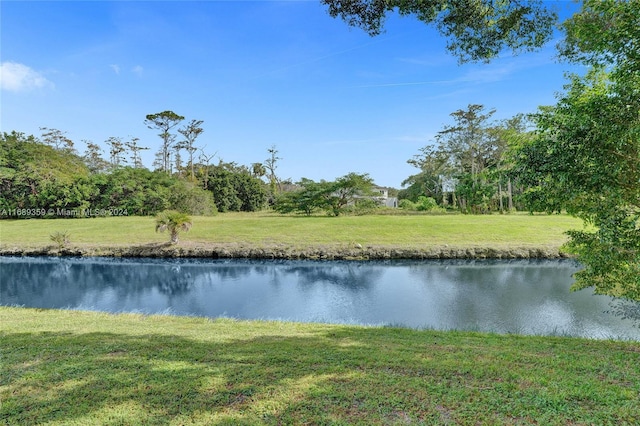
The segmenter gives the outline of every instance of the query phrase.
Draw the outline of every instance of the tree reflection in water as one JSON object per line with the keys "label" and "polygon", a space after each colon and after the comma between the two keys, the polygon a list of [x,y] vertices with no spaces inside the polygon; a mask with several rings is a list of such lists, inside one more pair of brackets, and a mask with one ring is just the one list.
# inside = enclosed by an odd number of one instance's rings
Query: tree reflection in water
{"label": "tree reflection in water", "polygon": [[404,326],[540,334],[564,333],[584,336],[605,337],[628,335],[640,339],[640,331],[628,318],[640,310],[637,305],[623,303],[611,310],[609,298],[591,295],[586,290],[570,294],[571,275],[579,266],[570,261],[395,261],[373,262],[351,261],[278,261],[182,259],[46,258],[5,258],[0,258],[2,273],[0,285],[0,303],[4,305],[21,305],[45,308],[66,308],[153,313],[171,313],[212,317],[231,316],[239,318],[370,324],[390,324]]}

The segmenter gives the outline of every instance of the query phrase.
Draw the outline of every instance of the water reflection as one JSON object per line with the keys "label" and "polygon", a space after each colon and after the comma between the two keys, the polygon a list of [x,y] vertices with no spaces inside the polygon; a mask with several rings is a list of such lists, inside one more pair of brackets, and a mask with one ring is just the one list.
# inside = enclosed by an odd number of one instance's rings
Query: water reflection
{"label": "water reflection", "polygon": [[618,337],[640,339],[640,331],[631,321],[608,312],[610,299],[583,291],[570,294],[571,275],[578,267],[570,261],[422,261],[346,262],[217,260],[168,260],[41,258],[20,258],[1,257],[0,304],[50,308],[93,309],[115,312],[127,311],[216,317],[225,316],[254,319],[283,319],[296,321],[369,324],[389,324],[402,326],[538,334],[566,334],[598,338]]}

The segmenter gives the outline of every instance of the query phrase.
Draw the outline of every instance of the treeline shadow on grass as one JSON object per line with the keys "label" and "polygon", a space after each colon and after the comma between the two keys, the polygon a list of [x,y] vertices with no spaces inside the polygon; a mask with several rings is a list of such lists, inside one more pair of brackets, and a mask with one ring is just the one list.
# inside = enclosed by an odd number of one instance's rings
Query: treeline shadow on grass
{"label": "treeline shadow on grass", "polygon": [[[59,332],[3,334],[2,341],[3,360],[1,422],[8,424],[147,424],[306,424],[511,424],[537,422],[548,424],[566,424],[571,422],[631,424],[640,418],[640,390],[634,377],[628,378],[627,364],[614,353],[599,354],[604,359],[594,361],[591,351],[565,351],[555,338],[532,348],[503,346],[509,338],[494,336],[489,350],[480,343],[488,337],[468,338],[465,345],[441,332],[418,340],[414,331],[402,330],[335,328],[304,336],[262,335],[244,339],[205,341],[173,335],[127,335],[111,333],[78,334]],[[639,357],[638,347],[618,341],[616,348],[629,349],[628,357]],[[599,375],[586,372],[585,365],[606,370]],[[561,375],[554,367],[562,363]]]}

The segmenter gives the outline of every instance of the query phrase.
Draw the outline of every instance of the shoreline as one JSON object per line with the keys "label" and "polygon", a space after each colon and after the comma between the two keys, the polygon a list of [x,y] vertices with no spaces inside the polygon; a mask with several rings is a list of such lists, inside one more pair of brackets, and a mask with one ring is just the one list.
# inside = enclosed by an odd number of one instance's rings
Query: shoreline
{"label": "shoreline", "polygon": [[99,257],[166,258],[254,259],[279,260],[380,260],[399,259],[412,260],[435,259],[556,259],[571,258],[569,254],[561,251],[559,247],[523,246],[502,247],[470,246],[435,246],[413,247],[390,246],[324,245],[297,247],[281,244],[258,246],[254,244],[199,244],[189,243],[173,245],[165,243],[154,243],[143,245],[111,246],[77,245],[61,248],[53,246],[21,247],[0,247],[0,256],[54,256]]}

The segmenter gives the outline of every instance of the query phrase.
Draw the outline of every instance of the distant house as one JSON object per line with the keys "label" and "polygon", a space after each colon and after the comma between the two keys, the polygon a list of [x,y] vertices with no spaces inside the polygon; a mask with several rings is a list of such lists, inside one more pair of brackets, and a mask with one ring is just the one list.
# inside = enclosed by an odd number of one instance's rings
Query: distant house
{"label": "distant house", "polygon": [[375,200],[381,205],[387,207],[394,208],[398,208],[398,201],[397,197],[389,197],[388,192],[388,188],[374,186],[372,189],[372,195],[366,196],[356,196],[356,198],[370,198]]}
{"label": "distant house", "polygon": [[389,197],[388,192],[388,188],[376,187],[374,187],[374,191],[379,191],[381,195],[380,196],[380,200],[384,206],[392,208],[397,208],[398,206],[398,201],[397,197]]}

